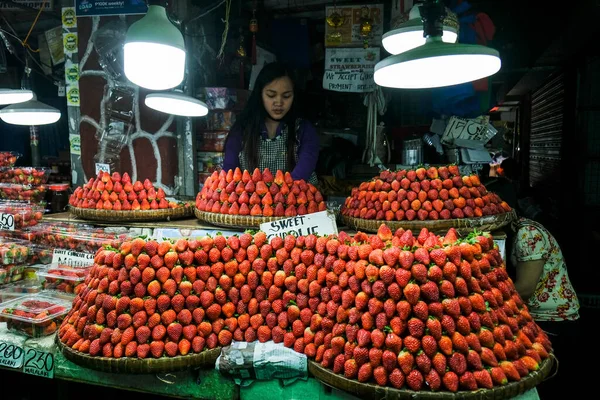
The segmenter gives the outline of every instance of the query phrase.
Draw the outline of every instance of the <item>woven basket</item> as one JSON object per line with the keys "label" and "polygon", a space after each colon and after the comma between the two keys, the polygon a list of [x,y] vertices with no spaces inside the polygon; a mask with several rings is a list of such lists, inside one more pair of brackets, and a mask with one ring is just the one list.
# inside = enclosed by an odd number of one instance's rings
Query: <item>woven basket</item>
{"label": "woven basket", "polygon": [[221,227],[246,229],[259,228],[262,223],[264,223],[279,220],[286,217],[264,217],[252,216],[232,215],[215,213],[202,211],[194,207],[194,213],[199,220]]}
{"label": "woven basket", "polygon": [[467,235],[475,229],[482,231],[494,231],[510,224],[516,217],[514,211],[504,213],[476,218],[451,219],[441,220],[416,220],[410,221],[404,220],[400,221],[368,220],[346,216],[342,216],[343,222],[349,227],[360,231],[376,233],[381,224],[385,224],[394,231],[401,227],[406,230],[410,229],[414,232],[419,232],[422,228],[426,228],[432,232],[445,232],[451,228],[455,228],[460,235]]}
{"label": "woven basket", "polygon": [[185,356],[167,357],[143,359],[124,357],[119,359],[102,357],[93,357],[75,350],[67,346],[59,340],[57,335],[56,340],[57,345],[65,357],[76,364],[92,369],[104,372],[115,373],[122,373],[143,374],[175,371],[204,366],[209,366],[213,367],[220,353],[220,348],[206,350],[198,354],[189,354]]}
{"label": "woven basket", "polygon": [[193,211],[191,207],[186,207],[152,210],[120,211],[108,210],[86,209],[69,206],[69,211],[74,215],[83,219],[99,221],[114,222],[152,221],[167,221],[193,216]]}
{"label": "woven basket", "polygon": [[542,362],[539,370],[531,373],[519,381],[491,389],[481,389],[474,391],[461,391],[454,393],[446,391],[432,392],[427,389],[420,391],[414,391],[406,389],[398,389],[359,382],[334,373],[330,370],[313,361],[309,361],[308,369],[311,374],[326,385],[345,391],[356,396],[361,399],[387,400],[406,399],[444,400],[471,399],[499,400],[512,398],[533,388],[549,376],[554,363],[554,355]]}

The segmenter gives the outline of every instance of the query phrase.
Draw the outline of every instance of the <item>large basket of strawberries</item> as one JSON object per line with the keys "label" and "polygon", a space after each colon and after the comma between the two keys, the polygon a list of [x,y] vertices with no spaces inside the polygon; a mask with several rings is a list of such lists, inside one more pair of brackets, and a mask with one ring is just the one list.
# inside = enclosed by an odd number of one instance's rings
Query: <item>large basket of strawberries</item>
{"label": "large basket of strawberries", "polygon": [[193,205],[188,202],[180,202],[167,199],[165,192],[162,188],[156,189],[150,180],[132,182],[127,172],[121,176],[117,171],[110,175],[104,172],[100,172],[97,177],[92,179],[82,187],[77,187],[69,200],[69,211],[76,216],[88,220],[123,222],[134,221],[150,221],[171,220],[193,216]]}
{"label": "large basket of strawberries", "polygon": [[488,191],[481,183],[477,175],[461,175],[456,165],[436,167],[420,167],[413,170],[383,171],[369,182],[364,182],[352,189],[352,193],[346,200],[341,212],[343,221],[352,228],[375,233],[383,222],[392,229],[399,228],[417,230],[424,228],[438,232],[454,228],[461,234],[466,234],[474,230],[491,231],[499,229],[511,223],[515,216],[511,207],[496,194]]}
{"label": "large basket of strawberries", "polygon": [[242,171],[238,167],[234,170],[215,172],[206,180],[202,189],[197,195],[195,214],[198,219],[221,227],[248,228],[257,228],[263,223],[279,219],[318,212],[327,210],[322,195],[315,186],[303,180],[294,180],[289,172],[277,171],[275,176],[267,169],[261,172],[258,168],[251,174],[246,170]]}

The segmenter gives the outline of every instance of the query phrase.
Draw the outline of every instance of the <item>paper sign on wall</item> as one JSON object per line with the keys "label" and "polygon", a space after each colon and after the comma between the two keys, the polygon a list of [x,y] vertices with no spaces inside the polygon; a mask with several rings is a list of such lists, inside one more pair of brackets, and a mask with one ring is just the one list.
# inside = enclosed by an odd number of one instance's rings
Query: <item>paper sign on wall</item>
{"label": "paper sign on wall", "polygon": [[94,261],[94,254],[90,253],[78,252],[70,250],[62,249],[54,249],[53,254],[52,260],[52,264],[66,264],[72,266],[88,266],[93,265]]}
{"label": "paper sign on wall", "polygon": [[325,66],[325,70],[323,80],[323,89],[342,92],[356,92],[360,93],[371,92],[377,88],[373,78],[375,65],[380,59],[380,48],[374,48],[360,49],[356,48],[348,48],[344,49],[326,49]]}
{"label": "paper sign on wall", "polygon": [[479,141],[484,143],[489,140],[487,131],[489,119],[488,117],[480,117],[473,119],[469,119],[452,116],[448,121],[441,140],[443,144],[454,144],[455,139],[463,139]]}
{"label": "paper sign on wall", "polygon": [[312,234],[324,236],[338,233],[337,226],[333,213],[325,211],[278,220],[261,224],[260,229],[266,233],[268,239],[278,236],[282,238],[289,234],[296,236],[306,236]]}
{"label": "paper sign on wall", "polygon": [[384,4],[371,4],[369,5],[351,5],[326,7],[326,17],[328,18],[337,13],[341,18],[339,26],[331,26],[326,20],[325,27],[325,47],[363,47],[365,38],[361,36],[360,29],[362,20],[363,12],[368,9],[367,13],[371,26],[371,31],[368,40],[369,46],[380,45],[383,32]]}

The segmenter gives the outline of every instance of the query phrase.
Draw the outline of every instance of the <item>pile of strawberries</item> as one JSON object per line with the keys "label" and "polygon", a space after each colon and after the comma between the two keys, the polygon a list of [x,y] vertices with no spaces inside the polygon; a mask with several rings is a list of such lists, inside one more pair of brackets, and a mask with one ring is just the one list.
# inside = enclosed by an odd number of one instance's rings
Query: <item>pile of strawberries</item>
{"label": "pile of strawberries", "polygon": [[369,182],[362,182],[358,188],[353,188],[351,195],[346,200],[341,212],[344,215],[356,218],[385,221],[454,219],[482,217],[511,211],[510,206],[495,194],[487,191],[477,175],[461,176],[457,164],[448,166],[434,167],[395,171],[385,170]]}
{"label": "pile of strawberries", "polygon": [[69,204],[74,207],[91,209],[125,211],[152,210],[175,208],[183,206],[176,202],[167,200],[164,190],[160,187],[157,191],[149,179],[145,179],[143,183],[140,181],[131,182],[130,175],[126,172],[121,176],[118,172],[109,173],[100,171],[96,179],[92,178],[82,187],[77,187],[69,199]]}
{"label": "pile of strawberries", "polygon": [[74,349],[92,356],[146,358],[175,357],[227,345],[233,341],[268,341],[281,342],[349,379],[415,390],[448,391],[486,389],[519,380],[539,368],[540,362],[549,356],[551,345],[546,335],[533,320],[507,274],[497,247],[489,235],[476,233],[460,241],[452,228],[441,238],[423,228],[416,238],[410,230],[398,230],[394,234],[383,224],[376,235],[342,233],[338,235],[274,238],[269,243],[264,232],[234,236],[158,242],[139,238],[124,242],[119,249],[104,249],[97,252],[94,265],[59,330],[59,340]]}
{"label": "pile of strawberries", "polygon": [[237,168],[234,170],[215,172],[206,180],[202,189],[196,197],[196,208],[201,211],[224,214],[235,215],[290,217],[308,214],[327,210],[322,196],[315,186],[303,180],[294,180],[289,172],[277,171],[274,178],[268,168],[261,172],[258,168],[250,175],[249,171]]}

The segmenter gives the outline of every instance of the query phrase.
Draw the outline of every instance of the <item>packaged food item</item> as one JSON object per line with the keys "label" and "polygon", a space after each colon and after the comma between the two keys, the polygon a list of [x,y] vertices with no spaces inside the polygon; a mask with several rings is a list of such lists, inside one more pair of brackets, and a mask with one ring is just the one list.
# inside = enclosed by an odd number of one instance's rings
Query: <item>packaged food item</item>
{"label": "packaged food item", "polygon": [[224,153],[216,152],[197,152],[197,164],[199,172],[208,172],[221,171],[224,160]]}
{"label": "packaged food item", "polygon": [[42,218],[45,211],[45,206],[40,203],[32,203],[27,201],[9,200],[0,200],[0,230],[19,230],[26,227],[37,225]]}
{"label": "packaged food item", "polygon": [[229,131],[204,131],[199,136],[200,139],[199,150],[209,152],[223,152],[225,147],[225,142]]}
{"label": "packaged food item", "polygon": [[83,287],[83,283],[92,266],[86,267],[79,267],[62,264],[51,264],[38,269],[37,275],[42,281],[42,286],[44,290],[51,290],[76,295]]}
{"label": "packaged food item", "polygon": [[21,155],[20,153],[9,151],[1,151],[0,154],[0,167],[12,167],[16,162]]}
{"label": "packaged food item", "polygon": [[65,315],[69,312],[71,305],[69,301],[45,292],[41,292],[36,294],[31,294],[16,298],[3,303],[0,309],[0,319],[6,322],[9,330],[24,334],[35,338],[49,335],[56,332]]}
{"label": "packaged food item", "polygon": [[29,243],[28,248],[29,249],[27,258],[24,263],[28,265],[41,264],[49,264],[52,262],[53,252],[53,248],[52,248],[41,243]]}
{"label": "packaged food item", "polygon": [[232,127],[235,122],[236,116],[235,112],[226,110],[216,110],[214,111],[210,111],[208,115],[200,121],[200,128],[206,130],[222,130],[229,131]]}
{"label": "packaged food item", "polygon": [[39,185],[35,186],[27,184],[5,183],[0,183],[0,199],[17,200],[23,200],[35,202],[39,202],[43,200],[46,194],[47,186],[43,185]]}
{"label": "packaged food item", "polygon": [[11,183],[33,185],[35,186],[47,183],[48,178],[51,172],[51,168],[43,167],[0,167],[0,182],[7,183]]}
{"label": "packaged food item", "polygon": [[42,291],[42,287],[41,282],[37,279],[27,279],[8,284],[0,287],[0,303],[30,294],[38,293]]}
{"label": "packaged food item", "polygon": [[6,241],[0,243],[0,264],[5,265],[22,263],[26,261],[29,255],[29,248],[23,243],[16,241]]}
{"label": "packaged food item", "polygon": [[133,236],[124,228],[120,231],[115,232],[107,231],[103,228],[98,228],[86,225],[65,223],[59,224],[47,224],[43,223],[28,230],[32,241],[46,246],[53,249],[57,248],[89,253],[94,253],[103,246],[110,246],[114,248],[119,248],[122,242],[129,239]]}

